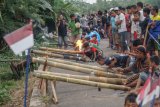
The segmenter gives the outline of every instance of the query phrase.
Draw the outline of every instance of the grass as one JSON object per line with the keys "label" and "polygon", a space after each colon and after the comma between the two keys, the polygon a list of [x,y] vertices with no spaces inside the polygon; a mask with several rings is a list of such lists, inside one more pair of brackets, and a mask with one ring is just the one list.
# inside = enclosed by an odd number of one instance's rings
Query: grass
{"label": "grass", "polygon": [[[15,76],[13,75],[11,70],[10,69],[9,65],[5,65],[4,67],[0,66],[0,107],[22,107],[23,105],[24,89],[24,82],[25,78],[23,77],[22,76],[21,80],[15,80]],[[31,95],[34,82],[35,81],[31,74],[30,74],[29,78],[28,95],[28,100],[29,99]],[[27,102],[27,104],[29,104],[29,100]]]}
{"label": "grass", "polygon": [[16,87],[16,81],[13,80],[13,76],[10,70],[9,66],[5,65],[2,67],[1,65],[0,70],[0,105],[2,105],[6,103],[11,100],[11,95],[10,97],[11,89],[12,89]]}

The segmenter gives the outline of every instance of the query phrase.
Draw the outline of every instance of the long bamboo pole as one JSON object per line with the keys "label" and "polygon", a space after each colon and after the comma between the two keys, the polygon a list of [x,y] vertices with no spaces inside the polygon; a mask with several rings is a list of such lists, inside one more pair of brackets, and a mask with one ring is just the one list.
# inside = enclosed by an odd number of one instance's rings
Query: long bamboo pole
{"label": "long bamboo pole", "polygon": [[[106,67],[90,66],[91,65],[82,64],[74,62],[64,60],[52,58],[48,58],[49,61],[51,61],[65,64],[72,65],[76,66],[81,67],[92,69],[102,71],[104,71],[107,72],[105,71],[109,72],[113,72],[113,70],[109,69]],[[44,59],[43,57],[42,59]]]}
{"label": "long bamboo pole", "polygon": [[61,58],[68,59],[77,60],[82,61],[86,61],[86,59],[81,57],[72,56],[66,55],[56,54],[42,51],[36,50],[32,50],[32,53],[42,55],[47,55],[51,57]]}
{"label": "long bamboo pole", "polygon": [[[98,82],[107,83],[119,85],[123,85],[127,80],[127,79],[111,78],[101,77],[88,76],[76,75],[67,74],[59,73],[55,73],[47,71],[46,73],[45,71],[45,74],[52,75],[61,76],[71,78],[79,79],[91,81]],[[35,72],[40,73],[43,71],[37,70],[35,70]]]}
{"label": "long bamboo pole", "polygon": [[[49,61],[47,61],[47,65],[50,66],[58,68],[70,70],[74,71],[79,72],[90,74],[93,73],[97,76],[107,77],[112,78],[125,78],[126,80],[126,76],[119,74],[115,74],[107,72],[104,72],[96,70],[86,68],[75,66],[65,64]],[[44,62],[46,61],[40,58],[32,58],[33,63],[34,62],[37,62],[42,64],[46,63]]]}
{"label": "long bamboo pole", "polygon": [[39,73],[35,72],[33,74],[35,77],[47,79],[52,80],[61,81],[71,83],[85,85],[86,85],[102,88],[106,88],[118,90],[128,91],[132,88],[128,87],[121,85],[116,85],[104,83],[102,83],[90,81],[80,79],[70,78],[65,77],[61,76],[51,75],[46,74],[43,72]]}
{"label": "long bamboo pole", "polygon": [[47,50],[51,52],[59,52],[71,54],[81,54],[83,53],[79,51],[67,50],[60,49],[52,48],[45,47],[41,47],[38,49],[45,51]]}

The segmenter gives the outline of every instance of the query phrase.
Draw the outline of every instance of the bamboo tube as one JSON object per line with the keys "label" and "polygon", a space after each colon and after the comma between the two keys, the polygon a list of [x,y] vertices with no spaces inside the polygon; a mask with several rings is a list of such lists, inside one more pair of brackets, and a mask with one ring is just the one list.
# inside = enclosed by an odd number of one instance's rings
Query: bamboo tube
{"label": "bamboo tube", "polygon": [[59,54],[57,54],[46,52],[41,51],[37,50],[32,50],[32,54],[33,53],[41,55],[47,55],[51,57],[61,58],[68,59],[77,60],[82,61],[86,61],[86,59],[81,57],[72,56],[68,56],[67,54],[67,56]]}
{"label": "bamboo tube", "polygon": [[60,52],[70,54],[81,54],[83,53],[79,51],[67,50],[60,49],[52,48],[44,47],[40,47],[39,49],[44,51],[48,50],[46,51],[55,52]]}
{"label": "bamboo tube", "polygon": [[[46,73],[45,71],[45,74],[52,75],[61,76],[71,78],[79,79],[91,81],[98,82],[107,83],[119,85],[123,85],[127,80],[127,79],[111,78],[101,77],[88,76],[76,75],[67,74],[59,73],[55,73],[47,71]],[[37,70],[35,70],[35,72],[40,73],[43,71]]]}
{"label": "bamboo tube", "polygon": [[[47,61],[47,65],[50,66],[59,68],[64,69],[70,70],[74,71],[79,72],[90,74],[93,73],[97,76],[107,77],[112,78],[126,78],[126,76],[118,74],[108,73],[110,72],[104,72],[96,70],[86,68],[70,65],[65,64],[49,61]],[[37,62],[43,64],[45,63],[45,60],[38,58],[32,58],[33,63],[34,62]]]}
{"label": "bamboo tube", "polygon": [[85,85],[94,86],[95,87],[106,88],[118,90],[128,91],[132,88],[121,85],[116,85],[104,83],[102,83],[90,81],[80,79],[70,78],[65,77],[61,76],[51,75],[45,74],[44,72],[38,73],[39,72],[34,72],[33,74],[35,77],[47,79],[52,80],[61,81],[71,83]]}
{"label": "bamboo tube", "polygon": [[[69,61],[58,59],[52,58],[48,58],[49,61],[51,61],[65,64],[72,65],[76,66],[81,67],[92,69],[102,71],[108,71],[109,72],[113,70],[105,68],[104,67],[92,66],[84,64],[77,63]],[[46,58],[41,58],[44,59]]]}

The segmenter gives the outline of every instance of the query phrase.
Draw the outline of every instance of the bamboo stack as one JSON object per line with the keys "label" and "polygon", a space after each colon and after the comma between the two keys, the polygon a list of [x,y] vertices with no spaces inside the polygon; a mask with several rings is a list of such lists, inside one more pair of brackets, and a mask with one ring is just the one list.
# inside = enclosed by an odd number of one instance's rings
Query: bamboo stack
{"label": "bamboo stack", "polygon": [[52,48],[44,47],[40,47],[39,49],[44,51],[55,52],[59,52],[69,54],[81,54],[83,53],[79,51],[67,50],[60,49]]}
{"label": "bamboo stack", "polygon": [[48,75],[47,73],[43,72],[34,72],[34,74],[33,75],[39,78],[41,78],[51,80],[61,81],[71,83],[85,85],[86,85],[102,88],[106,88],[118,90],[129,91],[130,89],[130,87],[128,87],[121,85],[116,85],[104,83],[90,81],[79,79],[65,77],[61,76],[53,75],[54,74],[50,75],[52,74]]}
{"label": "bamboo stack", "polygon": [[[62,63],[65,64],[72,65],[85,68],[97,70],[102,71],[109,72],[113,72],[113,70],[109,69],[106,67],[90,66],[91,65],[82,64],[74,62],[64,60],[52,58],[48,58],[47,60],[54,62]],[[46,58],[41,58],[44,59]]]}
{"label": "bamboo stack", "polygon": [[[78,72],[86,73],[89,74],[94,73],[94,75],[102,77],[115,78],[125,78],[126,80],[126,76],[118,74],[108,73],[110,72],[105,72],[97,70],[85,68],[71,65],[64,64],[50,61],[47,61],[47,65],[50,66],[58,68],[70,70]],[[45,60],[41,58],[32,58],[33,63],[34,62],[39,62],[37,63],[44,64],[45,62]]]}
{"label": "bamboo stack", "polygon": [[69,59],[81,61],[86,61],[86,59],[81,57],[72,56],[66,55],[67,56],[64,55],[51,53],[37,50],[32,50],[32,53],[42,55],[46,55],[50,57],[54,57],[58,58]]}
{"label": "bamboo stack", "polygon": [[[89,76],[75,75],[67,74],[59,73],[55,73],[48,71],[44,72],[49,75],[64,76],[62,77],[72,78],[85,80],[97,82],[107,83],[119,85],[123,85],[127,80],[127,79],[111,78],[101,77]],[[44,71],[36,70],[34,71],[37,73],[40,73]]]}

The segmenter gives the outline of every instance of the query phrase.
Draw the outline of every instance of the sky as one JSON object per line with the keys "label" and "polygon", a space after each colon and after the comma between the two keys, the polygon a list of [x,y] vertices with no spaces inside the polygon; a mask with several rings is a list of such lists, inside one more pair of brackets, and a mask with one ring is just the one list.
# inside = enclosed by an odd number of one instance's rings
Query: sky
{"label": "sky", "polygon": [[96,0],[84,0],[88,3],[91,3],[92,4],[96,2]]}

